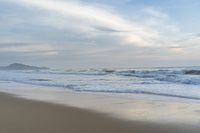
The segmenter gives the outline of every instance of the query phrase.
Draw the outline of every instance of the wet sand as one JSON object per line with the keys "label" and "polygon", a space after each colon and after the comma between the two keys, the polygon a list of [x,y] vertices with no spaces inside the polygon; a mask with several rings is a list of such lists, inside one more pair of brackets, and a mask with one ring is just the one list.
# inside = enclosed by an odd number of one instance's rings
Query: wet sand
{"label": "wet sand", "polygon": [[0,93],[0,133],[200,133],[200,128],[189,127],[182,125],[157,124],[147,122],[127,121],[113,118],[105,114],[98,113],[87,110],[59,105],[43,102],[21,99],[4,93]]}

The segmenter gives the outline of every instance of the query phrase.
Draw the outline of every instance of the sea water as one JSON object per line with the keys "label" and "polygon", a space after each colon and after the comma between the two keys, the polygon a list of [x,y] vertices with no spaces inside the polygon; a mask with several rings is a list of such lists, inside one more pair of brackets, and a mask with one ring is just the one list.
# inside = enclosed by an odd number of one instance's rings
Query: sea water
{"label": "sea water", "polygon": [[195,100],[200,100],[200,67],[178,67],[174,68],[170,67],[166,68],[141,68],[117,69],[99,69],[77,70],[22,70],[0,70],[0,81],[6,81],[4,82],[27,84],[37,86],[42,86],[53,87],[57,89],[64,90],[69,90],[79,92],[90,92],[97,93],[104,92],[102,93],[123,94],[143,94],[151,96],[169,97],[174,97],[182,99]]}

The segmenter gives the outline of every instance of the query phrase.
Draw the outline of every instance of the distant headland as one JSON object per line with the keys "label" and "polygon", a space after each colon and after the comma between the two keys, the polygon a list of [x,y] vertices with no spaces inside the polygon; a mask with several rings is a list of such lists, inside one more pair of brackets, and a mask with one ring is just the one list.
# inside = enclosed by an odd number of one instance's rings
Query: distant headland
{"label": "distant headland", "polygon": [[50,68],[44,67],[40,67],[27,65],[19,63],[15,63],[11,64],[7,66],[0,66],[0,70],[43,70],[48,69]]}

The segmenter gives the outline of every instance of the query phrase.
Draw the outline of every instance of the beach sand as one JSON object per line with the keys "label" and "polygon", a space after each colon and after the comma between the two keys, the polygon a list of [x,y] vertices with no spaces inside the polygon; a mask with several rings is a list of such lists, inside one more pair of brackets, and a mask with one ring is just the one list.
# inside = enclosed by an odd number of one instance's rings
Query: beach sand
{"label": "beach sand", "polygon": [[3,93],[0,93],[0,133],[200,133],[200,128],[188,127],[182,125],[158,124],[146,122],[128,121],[113,118],[105,114],[98,113],[87,110],[59,105],[43,102],[28,100],[17,98],[11,95]]}

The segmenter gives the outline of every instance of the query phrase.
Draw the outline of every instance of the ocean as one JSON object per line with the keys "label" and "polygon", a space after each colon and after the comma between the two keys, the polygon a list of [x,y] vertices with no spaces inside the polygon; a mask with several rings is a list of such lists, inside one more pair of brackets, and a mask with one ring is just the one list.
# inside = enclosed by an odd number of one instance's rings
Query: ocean
{"label": "ocean", "polygon": [[99,69],[77,70],[51,70],[53,69],[45,70],[0,70],[0,81],[12,83],[16,83],[27,84],[37,86],[42,86],[51,87],[62,90],[69,90],[79,92],[105,93],[120,94],[143,94],[151,96],[157,96],[169,98],[176,98],[192,100],[200,100],[200,67],[163,67],[158,68],[150,68],[116,69]]}

